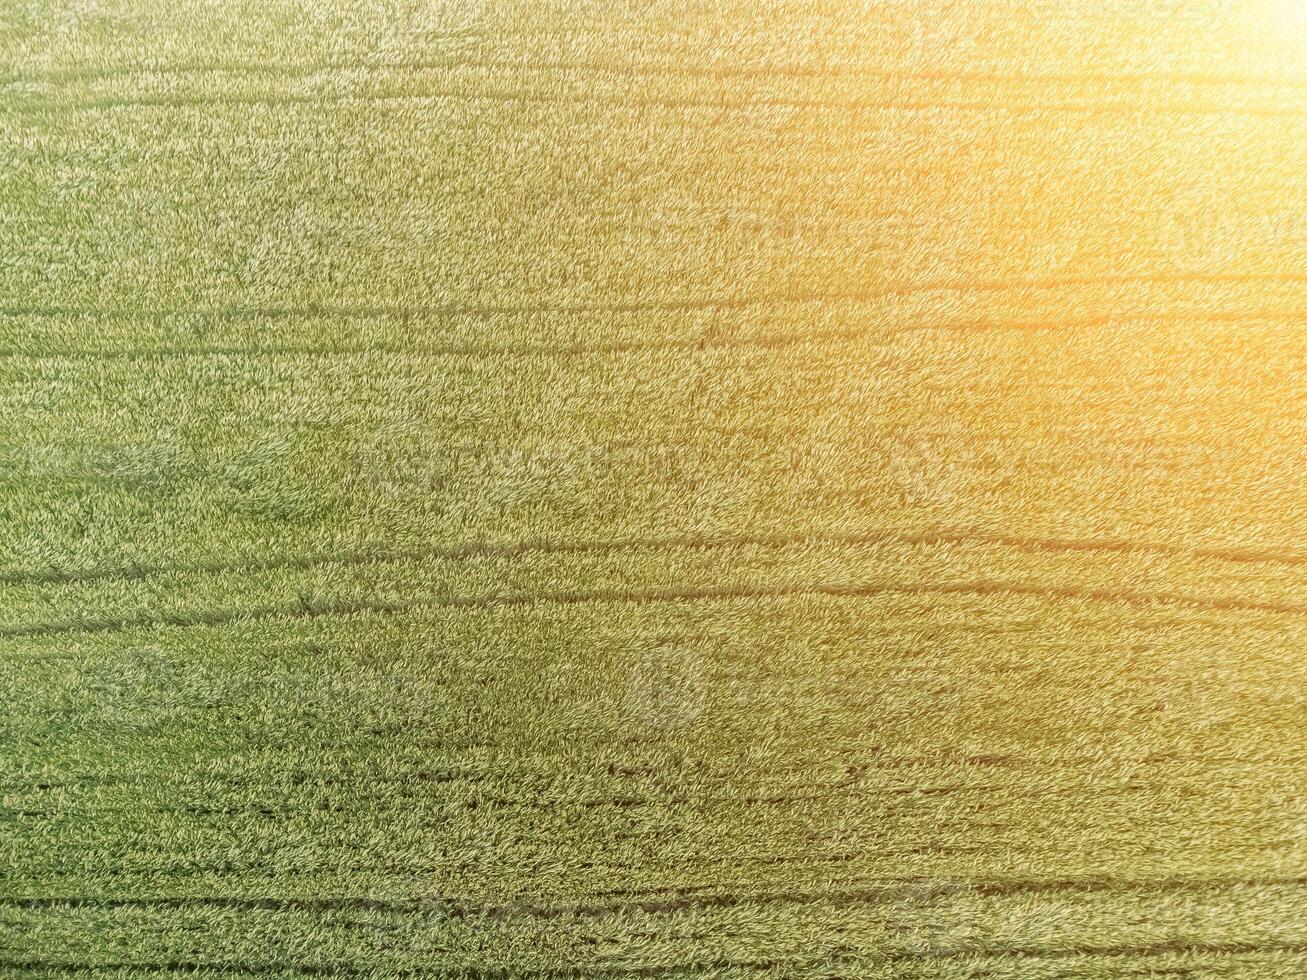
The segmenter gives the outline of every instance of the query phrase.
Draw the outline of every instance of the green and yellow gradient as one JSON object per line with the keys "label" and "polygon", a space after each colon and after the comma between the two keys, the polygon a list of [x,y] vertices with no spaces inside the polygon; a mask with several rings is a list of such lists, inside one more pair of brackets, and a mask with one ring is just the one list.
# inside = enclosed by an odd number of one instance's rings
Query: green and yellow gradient
{"label": "green and yellow gradient", "polygon": [[0,6],[0,949],[0,977],[576,977],[1295,978],[1307,972],[1307,7],[1297,2],[661,2],[13,0]]}

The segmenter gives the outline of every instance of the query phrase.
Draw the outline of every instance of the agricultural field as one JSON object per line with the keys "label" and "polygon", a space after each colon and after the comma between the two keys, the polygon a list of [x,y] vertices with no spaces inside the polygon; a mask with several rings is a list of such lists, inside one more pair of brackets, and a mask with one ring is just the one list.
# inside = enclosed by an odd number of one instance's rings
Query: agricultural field
{"label": "agricultural field", "polygon": [[0,26],[0,977],[719,978],[1299,978],[1307,973],[1307,20],[1285,3],[595,0],[2,0]]}

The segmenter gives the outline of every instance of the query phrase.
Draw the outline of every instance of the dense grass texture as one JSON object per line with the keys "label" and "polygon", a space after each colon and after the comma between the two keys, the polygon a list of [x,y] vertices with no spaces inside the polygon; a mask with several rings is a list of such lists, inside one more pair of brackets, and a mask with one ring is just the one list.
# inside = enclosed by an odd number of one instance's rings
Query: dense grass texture
{"label": "dense grass texture", "polygon": [[1004,0],[358,0],[2,0],[0,21],[0,977],[710,978],[1295,978],[1307,976],[1307,21],[1290,1]]}

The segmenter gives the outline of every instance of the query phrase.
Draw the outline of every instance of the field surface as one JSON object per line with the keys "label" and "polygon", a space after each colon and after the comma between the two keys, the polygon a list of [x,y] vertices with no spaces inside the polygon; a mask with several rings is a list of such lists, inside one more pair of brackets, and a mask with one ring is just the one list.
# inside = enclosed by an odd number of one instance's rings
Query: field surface
{"label": "field surface", "polygon": [[1299,978],[1307,975],[1307,20],[1289,2],[789,2],[2,0],[0,31],[0,977],[721,978]]}

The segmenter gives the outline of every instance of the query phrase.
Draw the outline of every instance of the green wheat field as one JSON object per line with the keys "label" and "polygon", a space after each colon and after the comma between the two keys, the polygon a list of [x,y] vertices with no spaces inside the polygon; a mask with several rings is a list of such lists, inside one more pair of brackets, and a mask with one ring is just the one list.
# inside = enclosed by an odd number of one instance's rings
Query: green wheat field
{"label": "green wheat field", "polygon": [[0,977],[715,978],[1305,978],[1307,971],[1307,21],[1289,1],[762,0],[0,0]]}

